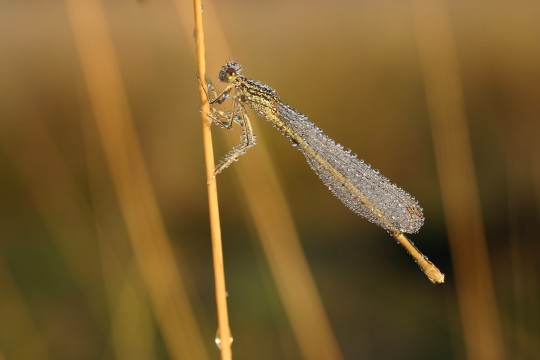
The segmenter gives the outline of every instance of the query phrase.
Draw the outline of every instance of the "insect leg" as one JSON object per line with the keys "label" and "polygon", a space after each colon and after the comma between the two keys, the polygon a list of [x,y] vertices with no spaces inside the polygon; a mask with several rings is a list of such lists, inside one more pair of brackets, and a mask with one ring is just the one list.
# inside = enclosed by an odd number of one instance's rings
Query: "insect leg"
{"label": "insect leg", "polygon": [[226,154],[214,170],[214,177],[221,172],[235,161],[242,155],[247,152],[248,149],[254,146],[256,142],[256,138],[253,131],[249,118],[243,105],[236,103],[240,120],[242,127],[242,133],[240,139],[241,143],[235,146],[230,152]]}

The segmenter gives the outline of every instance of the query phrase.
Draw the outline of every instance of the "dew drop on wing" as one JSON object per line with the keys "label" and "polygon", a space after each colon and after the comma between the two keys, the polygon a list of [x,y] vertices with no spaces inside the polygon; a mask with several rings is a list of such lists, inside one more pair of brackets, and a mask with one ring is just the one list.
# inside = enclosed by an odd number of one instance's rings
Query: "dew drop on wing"
{"label": "dew drop on wing", "polygon": [[[375,169],[329,138],[317,127],[304,116],[296,112],[287,105],[279,103],[278,108],[280,119],[296,133],[300,134],[310,150],[308,151],[302,146],[298,147],[306,158],[310,166],[317,174],[326,186],[331,188],[332,193],[354,212],[387,230],[393,232],[414,233],[418,231],[423,223],[422,210],[414,198],[388,180]],[[321,164],[319,158],[325,159],[327,163]],[[395,205],[395,203],[405,203],[405,207]],[[320,158],[313,155],[314,149]],[[412,214],[407,208],[413,209]]]}

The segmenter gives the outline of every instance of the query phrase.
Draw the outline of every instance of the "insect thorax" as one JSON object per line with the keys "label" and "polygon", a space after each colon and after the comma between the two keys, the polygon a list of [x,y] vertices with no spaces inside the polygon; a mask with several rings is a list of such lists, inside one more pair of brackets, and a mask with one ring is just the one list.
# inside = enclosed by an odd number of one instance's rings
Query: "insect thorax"
{"label": "insect thorax", "polygon": [[253,80],[240,77],[236,87],[238,99],[241,102],[248,105],[261,116],[267,118],[270,116],[274,116],[277,112],[277,105],[279,101],[279,97],[274,89]]}

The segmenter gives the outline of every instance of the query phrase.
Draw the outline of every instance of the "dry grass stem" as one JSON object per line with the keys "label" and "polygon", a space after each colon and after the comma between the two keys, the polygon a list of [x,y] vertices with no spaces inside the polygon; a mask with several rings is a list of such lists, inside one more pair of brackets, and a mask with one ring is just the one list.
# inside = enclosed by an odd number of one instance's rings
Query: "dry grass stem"
{"label": "dry grass stem", "polygon": [[[342,358],[341,351],[320,297],[312,273],[301,245],[283,189],[279,181],[268,150],[264,145],[263,134],[258,129],[258,123],[254,120],[253,125],[260,141],[258,148],[233,166],[232,172],[238,175],[238,182],[256,229],[272,274],[275,281],[303,358],[310,359],[319,357],[338,360]],[[216,16],[216,10],[211,1],[206,1],[205,6],[205,13],[209,18],[214,53],[220,54],[223,60],[230,58],[231,50],[219,20]],[[230,148],[236,145],[238,140],[228,137],[226,142]],[[186,26],[185,31],[187,36],[191,37],[192,29]],[[180,13],[181,18],[185,19],[184,14]],[[207,105],[205,96],[203,106]]]}
{"label": "dry grass stem", "polygon": [[214,165],[213,147],[211,129],[211,122],[207,119],[206,114],[210,113],[210,110],[206,94],[204,90],[207,86],[206,81],[206,72],[205,49],[202,13],[202,4],[201,0],[194,0],[195,29],[196,39],[196,49],[198,69],[198,73],[203,86],[199,86],[199,91],[201,106],[201,114],[206,171],[208,187],[208,197],[214,268],[215,287],[219,329],[218,335],[221,339],[220,344],[221,356],[222,360],[232,360],[231,341],[231,334],[229,324],[227,305],[227,298],[222,243],[216,180],[214,178]]}

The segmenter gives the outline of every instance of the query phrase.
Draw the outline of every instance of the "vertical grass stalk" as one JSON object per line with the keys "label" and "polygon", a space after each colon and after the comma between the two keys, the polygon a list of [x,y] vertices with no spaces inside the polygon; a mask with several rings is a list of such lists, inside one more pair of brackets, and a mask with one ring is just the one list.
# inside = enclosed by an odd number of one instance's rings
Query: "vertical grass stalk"
{"label": "vertical grass stalk", "polygon": [[199,93],[202,111],[201,115],[203,135],[203,141],[208,189],[209,212],[213,255],[216,298],[219,328],[218,335],[221,339],[220,343],[221,357],[222,360],[228,360],[232,359],[231,345],[231,337],[228,318],[225,277],[223,256],[216,180],[212,178],[214,177],[214,164],[213,147],[211,129],[211,124],[205,114],[211,113],[204,88],[207,86],[206,80],[205,47],[202,14],[202,4],[201,0],[194,0],[195,31],[198,72],[202,85],[199,89]]}

